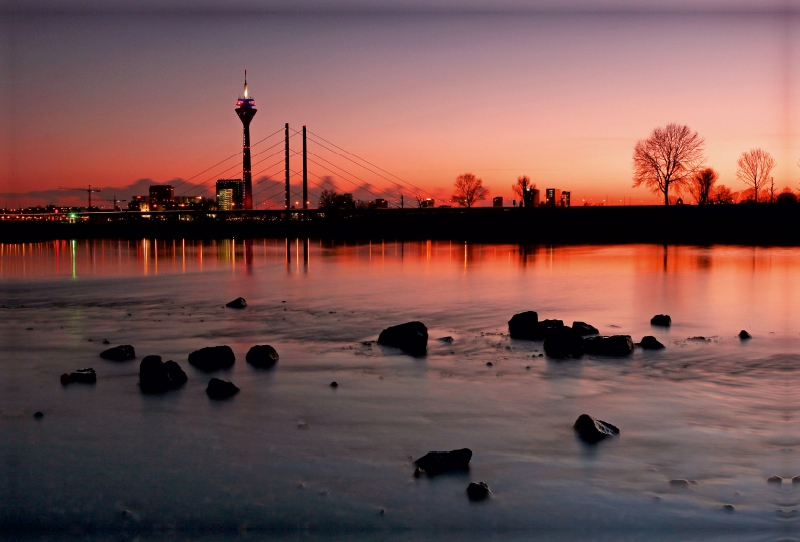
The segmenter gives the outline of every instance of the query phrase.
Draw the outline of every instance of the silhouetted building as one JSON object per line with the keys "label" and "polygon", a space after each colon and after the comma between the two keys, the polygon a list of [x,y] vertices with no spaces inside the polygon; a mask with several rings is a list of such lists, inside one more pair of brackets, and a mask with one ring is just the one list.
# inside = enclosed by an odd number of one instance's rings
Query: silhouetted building
{"label": "silhouetted building", "polygon": [[250,144],[250,136],[249,127],[250,123],[257,112],[255,100],[250,98],[246,78],[246,69],[245,76],[243,97],[238,98],[236,112],[243,125],[243,177],[242,181],[243,185],[242,206],[237,208],[249,209],[253,209],[252,194],[251,165]]}
{"label": "silhouetted building", "polygon": [[545,205],[551,207],[560,205],[561,197],[561,190],[554,188],[546,188],[546,194]]}
{"label": "silhouetted building", "polygon": [[563,191],[561,192],[560,205],[563,207],[570,207],[570,191]]}
{"label": "silhouetted building", "polygon": [[528,207],[535,207],[539,205],[540,199],[540,191],[535,188],[523,188],[523,199],[520,203],[521,206]]}
{"label": "silhouetted building", "polygon": [[388,201],[382,198],[378,198],[374,201],[373,206],[374,208],[383,209],[389,208],[388,207]]}
{"label": "silhouetted building", "polygon": [[503,197],[499,196],[493,198],[493,207],[503,207]]}
{"label": "silhouetted building", "polygon": [[434,208],[435,206],[435,200],[432,198],[424,198],[426,199],[421,199],[419,200],[419,204],[420,208]]}
{"label": "silhouetted building", "polygon": [[128,204],[128,210],[135,211],[150,211],[149,202],[149,197],[145,196],[133,196]]}
{"label": "silhouetted building", "polygon": [[149,203],[150,211],[162,211],[172,209],[174,205],[174,188],[170,185],[151,185],[149,188]]}
{"label": "silhouetted building", "polygon": [[212,200],[199,196],[176,196],[174,199],[174,205],[177,210],[207,210],[209,207]]}
{"label": "silhouetted building", "polygon": [[239,179],[221,179],[216,182],[216,193],[217,205],[219,210],[240,210],[245,208],[244,201],[245,184],[243,180]]}

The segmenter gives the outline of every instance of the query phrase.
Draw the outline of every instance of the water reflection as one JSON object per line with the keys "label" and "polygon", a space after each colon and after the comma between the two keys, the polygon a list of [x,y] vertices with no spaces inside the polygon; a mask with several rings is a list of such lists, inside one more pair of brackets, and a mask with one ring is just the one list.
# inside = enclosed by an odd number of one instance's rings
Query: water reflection
{"label": "water reflection", "polygon": [[283,262],[286,273],[312,272],[311,259],[352,266],[377,266],[409,264],[420,265],[429,270],[458,266],[465,272],[476,266],[505,266],[563,272],[570,270],[624,270],[636,273],[672,274],[692,271],[725,274],[733,270],[754,275],[778,269],[789,270],[800,263],[800,249],[759,247],[693,247],[657,245],[599,246],[487,245],[445,241],[359,243],[288,239],[235,240],[229,239],[208,241],[188,240],[76,240],[21,244],[0,244],[0,277],[8,279],[65,276],[76,278],[84,276],[153,275],[226,270],[251,274],[259,268]]}

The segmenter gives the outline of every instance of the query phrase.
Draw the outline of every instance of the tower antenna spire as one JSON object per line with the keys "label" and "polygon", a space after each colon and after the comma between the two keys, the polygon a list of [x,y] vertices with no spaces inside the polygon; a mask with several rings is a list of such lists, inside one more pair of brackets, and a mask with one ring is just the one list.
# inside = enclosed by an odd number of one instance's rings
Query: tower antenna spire
{"label": "tower antenna spire", "polygon": [[245,68],[244,87],[244,97],[247,98],[248,98],[248,88],[246,76],[247,76],[247,71]]}

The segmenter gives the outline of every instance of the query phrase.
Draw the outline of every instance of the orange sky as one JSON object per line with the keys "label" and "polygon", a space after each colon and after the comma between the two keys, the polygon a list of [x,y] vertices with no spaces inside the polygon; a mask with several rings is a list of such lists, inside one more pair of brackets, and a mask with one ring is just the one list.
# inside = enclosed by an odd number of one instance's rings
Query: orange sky
{"label": "orange sky", "polygon": [[[707,164],[720,172],[720,182],[740,191],[745,186],[734,177],[740,152],[759,146],[772,153],[779,164],[773,173],[779,187],[800,188],[800,140],[798,129],[800,34],[797,15],[634,15],[337,15],[317,16],[20,16],[2,21],[9,37],[3,56],[2,148],[0,190],[10,205],[86,201],[80,193],[53,191],[60,186],[96,185],[125,198],[148,184],[138,179],[178,183],[241,149],[241,126],[233,110],[245,66],[259,110],[251,128],[254,141],[282,128],[285,121],[298,130],[304,123],[317,134],[417,186],[446,198],[457,174],[470,171],[482,178],[493,194],[511,198],[510,184],[525,173],[539,186],[572,190],[573,205],[605,199],[659,203],[659,196],[631,187],[631,152],[636,140],[668,122],[686,123],[707,139]],[[310,149],[382,189],[388,182],[312,145]],[[332,177],[341,190],[354,189],[341,173]],[[313,175],[332,175],[318,166],[309,166]],[[217,169],[192,181],[213,180]],[[299,138],[292,139],[292,150],[300,151]],[[270,173],[282,180],[279,165]]]}

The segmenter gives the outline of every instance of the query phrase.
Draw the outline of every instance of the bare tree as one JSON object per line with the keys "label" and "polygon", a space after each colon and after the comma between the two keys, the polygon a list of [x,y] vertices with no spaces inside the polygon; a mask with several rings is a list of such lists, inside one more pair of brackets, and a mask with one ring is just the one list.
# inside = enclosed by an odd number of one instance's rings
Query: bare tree
{"label": "bare tree", "polygon": [[735,194],[729,188],[724,185],[718,185],[715,190],[714,197],[717,204],[731,204],[735,202]]}
{"label": "bare tree", "polygon": [[665,205],[669,205],[669,191],[671,186],[677,189],[681,188],[700,168],[703,162],[704,139],[687,126],[671,123],[666,126],[656,128],[647,139],[639,140],[635,146],[633,156],[634,175],[633,186],[637,187],[643,184],[656,193],[663,193]]}
{"label": "bare tree", "polygon": [[706,168],[697,172],[692,178],[688,184],[687,188],[690,193],[695,199],[698,205],[707,205],[711,203],[711,194],[713,186],[718,178],[718,174],[711,168]]}
{"label": "bare tree", "polygon": [[739,168],[737,172],[737,177],[745,183],[753,188],[754,192],[754,199],[757,204],[760,193],[767,185],[771,171],[776,166],[776,162],[772,156],[767,152],[758,148],[743,152],[737,162]]}
{"label": "bare tree", "polygon": [[770,203],[774,203],[776,198],[775,194],[774,177],[770,176],[770,180],[768,186],[767,191],[769,195],[769,201]]}
{"label": "bare tree", "polygon": [[469,208],[479,201],[485,200],[489,194],[489,190],[483,187],[482,180],[478,178],[472,173],[465,173],[458,176],[454,184],[455,190],[452,199],[460,205]]}

